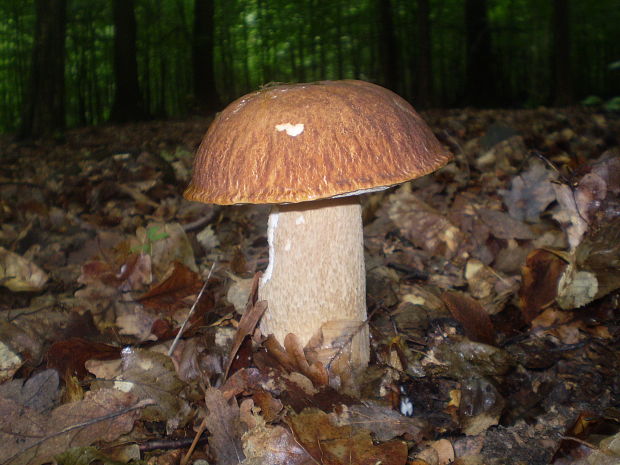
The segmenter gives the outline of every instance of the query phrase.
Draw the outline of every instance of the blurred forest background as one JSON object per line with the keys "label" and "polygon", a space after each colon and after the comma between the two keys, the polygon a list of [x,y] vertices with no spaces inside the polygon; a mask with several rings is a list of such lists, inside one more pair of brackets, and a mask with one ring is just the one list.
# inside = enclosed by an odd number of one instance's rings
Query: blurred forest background
{"label": "blurred forest background", "polygon": [[115,0],[0,0],[0,132],[16,132],[23,137],[57,134],[66,127],[94,125],[109,121],[121,123],[151,118],[181,118],[190,114],[216,111],[235,98],[270,82],[302,82],[326,79],[357,78],[379,83],[401,94],[418,108],[475,106],[484,107],[525,107],[581,103],[617,105],[620,92],[620,4],[618,0]]}

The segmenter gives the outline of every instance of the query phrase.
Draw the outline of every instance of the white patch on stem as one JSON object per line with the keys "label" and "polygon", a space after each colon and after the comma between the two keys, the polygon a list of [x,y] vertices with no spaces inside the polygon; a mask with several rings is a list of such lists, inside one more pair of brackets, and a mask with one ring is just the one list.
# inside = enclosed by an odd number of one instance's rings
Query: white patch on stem
{"label": "white patch on stem", "polygon": [[268,228],[267,233],[269,260],[268,265],[263,274],[260,280],[260,287],[263,287],[270,279],[272,275],[275,261],[275,233],[277,226],[279,217],[279,213],[278,208],[274,206],[269,216],[268,223]]}
{"label": "white patch on stem", "polygon": [[300,135],[304,130],[304,124],[302,123],[295,124],[287,123],[275,125],[275,129],[280,132],[284,131],[290,136],[294,137]]}

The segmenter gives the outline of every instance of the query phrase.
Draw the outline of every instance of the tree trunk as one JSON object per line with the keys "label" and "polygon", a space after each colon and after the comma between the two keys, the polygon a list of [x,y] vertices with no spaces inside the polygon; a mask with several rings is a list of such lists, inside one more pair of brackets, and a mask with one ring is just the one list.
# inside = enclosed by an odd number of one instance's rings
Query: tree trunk
{"label": "tree trunk", "polygon": [[36,13],[35,36],[32,57],[30,85],[28,96],[23,113],[19,136],[25,138],[46,136],[63,129],[65,125],[65,84],[64,80],[66,21],[66,0],[36,0]]}
{"label": "tree trunk", "polygon": [[112,107],[110,120],[120,123],[144,119],[146,115],[143,106],[138,80],[136,41],[136,22],[134,8],[134,0],[113,0],[113,16],[115,29],[114,46],[114,69],[116,88],[114,103]]}
{"label": "tree trunk", "polygon": [[414,94],[416,97],[415,104],[416,108],[427,108],[431,106],[432,102],[432,64],[430,17],[430,9],[429,0],[417,0],[417,21],[418,43],[418,62],[415,68],[416,86]]}
{"label": "tree trunk", "polygon": [[487,0],[466,0],[465,5],[466,47],[467,52],[466,71],[466,98],[469,104],[480,106],[489,106],[496,103],[495,80],[493,72],[493,60],[490,31],[487,16]]}
{"label": "tree trunk", "polygon": [[198,108],[205,111],[216,111],[220,109],[221,103],[216,89],[214,65],[214,0],[195,0],[194,9],[193,61],[194,94]]}
{"label": "tree trunk", "polygon": [[552,68],[553,84],[553,103],[557,106],[564,106],[573,103],[573,99],[570,60],[570,36],[569,13],[569,0],[553,0],[553,7],[552,29],[553,33]]}
{"label": "tree trunk", "polygon": [[397,42],[394,27],[392,7],[390,0],[378,0],[379,40],[379,44],[381,71],[384,86],[394,91],[398,91],[398,80],[399,76],[398,69],[398,59]]}

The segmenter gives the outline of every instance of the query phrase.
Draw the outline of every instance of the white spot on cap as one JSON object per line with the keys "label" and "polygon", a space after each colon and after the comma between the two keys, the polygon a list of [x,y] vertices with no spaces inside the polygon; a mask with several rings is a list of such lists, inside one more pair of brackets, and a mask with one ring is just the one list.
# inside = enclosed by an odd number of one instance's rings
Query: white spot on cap
{"label": "white spot on cap", "polygon": [[304,124],[302,123],[295,124],[287,123],[282,123],[284,124],[279,124],[274,127],[278,131],[286,131],[287,135],[294,137],[300,135],[304,130]]}

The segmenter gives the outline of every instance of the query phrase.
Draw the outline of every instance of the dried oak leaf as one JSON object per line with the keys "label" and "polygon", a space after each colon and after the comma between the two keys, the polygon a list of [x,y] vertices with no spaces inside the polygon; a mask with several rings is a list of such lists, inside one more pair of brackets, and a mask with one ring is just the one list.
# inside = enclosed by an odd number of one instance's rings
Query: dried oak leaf
{"label": "dried oak leaf", "polygon": [[383,465],[404,465],[407,460],[407,445],[402,441],[395,440],[374,445],[370,432],[363,430],[355,431],[351,426],[336,426],[331,423],[327,414],[317,409],[307,409],[299,414],[290,416],[286,419],[298,443],[319,463],[326,465],[344,465],[353,463],[357,465],[375,465],[379,462]]}
{"label": "dried oak leaf", "polygon": [[318,463],[297,443],[289,430],[281,426],[275,426],[261,425],[252,429],[243,435],[243,450],[246,458],[241,465],[315,465]]}
{"label": "dried oak leaf", "polygon": [[226,400],[223,393],[218,389],[210,387],[205,394],[205,401],[208,412],[205,418],[205,424],[210,434],[209,445],[217,459],[218,465],[236,465],[242,462],[245,458],[241,441],[241,437],[244,431],[240,421],[240,411],[235,399],[233,398],[230,402]]}
{"label": "dried oak leaf", "polygon": [[313,385],[317,387],[327,385],[328,379],[328,374],[322,363],[319,362],[309,363],[299,340],[294,334],[290,333],[285,337],[285,348],[282,347],[272,334],[271,334],[263,344],[267,350],[267,354],[276,359],[287,372],[298,372],[302,374],[312,381]]}
{"label": "dried oak leaf", "polygon": [[422,438],[422,431],[426,427],[420,419],[407,417],[387,406],[378,404],[371,401],[367,401],[362,404],[347,406],[343,406],[335,412],[328,415],[333,424],[337,426],[343,426],[347,425],[356,429],[360,428],[372,432],[375,438],[380,441],[387,441],[405,434],[415,441],[420,441]]}
{"label": "dried oak leaf", "polygon": [[527,171],[513,178],[511,185],[509,190],[500,191],[511,217],[520,221],[526,221],[532,223],[538,222],[541,214],[556,198],[553,181],[557,178],[557,173],[549,169],[540,161],[533,161]]}
{"label": "dried oak leaf", "polygon": [[22,379],[15,379],[0,384],[0,398],[14,401],[23,406],[37,412],[42,412],[51,409],[57,402],[60,396],[58,371],[52,369],[48,369],[40,372],[29,378],[25,381]]}
{"label": "dried oak leaf", "polygon": [[188,307],[188,303],[183,301],[185,298],[199,292],[203,284],[203,282],[199,274],[193,271],[183,264],[175,260],[172,270],[166,278],[150,289],[143,295],[136,300],[144,306],[155,310],[172,312],[184,308]]}
{"label": "dried oak leaf", "polygon": [[131,393],[140,399],[155,399],[156,404],[144,410],[142,417],[150,421],[166,421],[167,429],[170,432],[186,423],[190,415],[190,408],[188,402],[180,395],[186,385],[178,378],[172,360],[164,354],[139,349],[125,348],[121,353],[122,361],[120,371],[113,379],[98,379],[90,385],[92,389],[103,388],[114,388]]}
{"label": "dried oak leaf", "polygon": [[0,463],[7,465],[37,465],[52,461],[53,457],[69,448],[88,445],[98,441],[112,441],[132,430],[135,421],[140,415],[139,410],[153,401],[136,402],[135,395],[113,389],[102,390],[87,392],[83,400],[62,405],[45,414],[39,413],[12,400],[0,398],[0,440],[2,444],[0,451]]}

